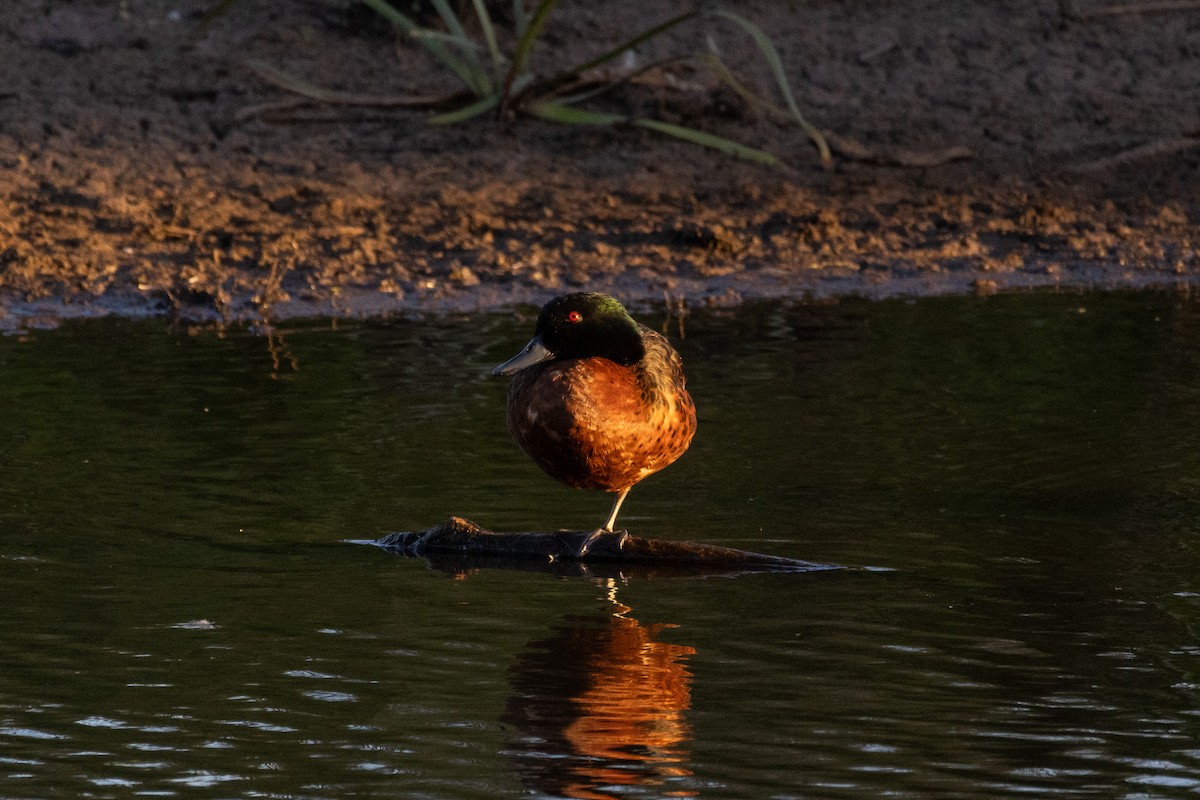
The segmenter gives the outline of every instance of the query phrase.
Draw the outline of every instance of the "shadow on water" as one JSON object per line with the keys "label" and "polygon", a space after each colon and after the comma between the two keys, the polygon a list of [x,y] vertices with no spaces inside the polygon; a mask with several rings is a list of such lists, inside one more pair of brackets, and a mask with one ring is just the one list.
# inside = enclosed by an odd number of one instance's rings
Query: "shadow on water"
{"label": "shadow on water", "polygon": [[0,778],[11,796],[154,796],[405,797],[1181,797],[1200,789],[1200,306],[1174,294],[968,298],[702,311],[688,317],[681,349],[701,418],[688,455],[634,490],[621,518],[637,537],[706,542],[822,563],[890,568],[699,579],[594,567],[574,575],[425,563],[346,544],[464,514],[496,530],[590,529],[607,510],[607,498],[554,485],[514,448],[503,427],[504,384],[487,373],[525,340],[530,320],[507,315],[355,325],[293,325],[268,337],[235,330],[167,334],[158,322],[94,321],[0,341]]}

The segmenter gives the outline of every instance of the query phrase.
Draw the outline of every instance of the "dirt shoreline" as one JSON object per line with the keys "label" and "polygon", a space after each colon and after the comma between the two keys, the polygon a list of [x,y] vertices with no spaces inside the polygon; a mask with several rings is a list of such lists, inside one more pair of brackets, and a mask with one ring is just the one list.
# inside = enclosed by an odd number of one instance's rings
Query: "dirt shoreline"
{"label": "dirt shoreline", "polygon": [[[277,324],[317,318],[359,320],[469,314],[522,306],[539,306],[557,294],[577,288],[551,289],[503,287],[486,284],[422,295],[397,296],[364,289],[342,289],[333,297],[281,301],[264,308],[251,296],[233,298],[226,308],[203,302],[187,306],[155,293],[111,290],[99,296],[73,295],[32,298],[14,295],[0,296],[0,333],[56,328],[65,321],[113,316],[132,319],[165,318],[184,323],[213,324]],[[988,272],[954,275],[916,274],[902,276],[892,273],[880,278],[819,276],[808,282],[766,280],[758,278],[700,279],[676,284],[674,290],[663,288],[663,281],[647,280],[581,284],[578,288],[611,293],[633,309],[683,306],[729,308],[749,302],[828,302],[846,298],[874,300],[970,295],[983,296],[1027,291],[1086,292],[1128,290],[1175,290],[1191,297],[1200,286],[1200,278],[1193,274],[1176,275],[1122,271],[1106,267],[1082,267],[1062,277],[1016,272],[1001,276]]]}
{"label": "dirt shoreline", "polygon": [[[0,328],[99,314],[164,315],[225,321],[472,311],[529,302],[584,286],[632,300],[730,305],[745,299],[983,293],[1040,287],[1109,288],[1200,285],[1200,12],[1113,14],[1109,5],[1073,3],[1078,15],[1021,2],[745,2],[737,9],[771,30],[805,112],[839,144],[834,170],[823,170],[803,133],[758,113],[696,69],[683,64],[610,97],[607,108],[694,126],[773,151],[791,165],[776,171],[636,130],[566,128],[528,120],[505,126],[485,118],[447,129],[427,126],[423,114],[332,106],[281,107],[291,99],[247,66],[252,58],[337,90],[381,94],[452,89],[436,65],[348,0],[308,0],[265,11],[249,1],[202,28],[203,1],[16,0],[0,12],[0,35],[13,67],[0,84]],[[598,16],[587,4],[562,3],[542,54],[547,64],[578,61],[651,19],[667,18],[687,3],[620,1]],[[696,49],[697,37],[711,36],[737,70],[763,88],[771,85],[752,46],[726,30],[682,32],[637,54],[647,62]]]}

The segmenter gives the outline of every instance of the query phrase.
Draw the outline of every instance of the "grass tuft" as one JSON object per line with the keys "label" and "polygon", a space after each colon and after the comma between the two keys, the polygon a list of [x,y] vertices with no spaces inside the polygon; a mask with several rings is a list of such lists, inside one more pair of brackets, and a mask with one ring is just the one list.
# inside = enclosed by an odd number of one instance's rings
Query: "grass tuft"
{"label": "grass tuft", "polygon": [[[701,17],[726,23],[750,36],[774,78],[782,106],[753,91],[710,49],[698,61],[754,106],[800,127],[812,142],[824,167],[833,164],[830,148],[823,134],[804,117],[791,89],[779,51],[761,27],[739,13],[705,4],[643,29],[594,58],[543,77],[528,66],[559,0],[538,0],[530,7],[522,0],[513,0],[513,45],[506,51],[496,21],[484,0],[471,0],[470,7],[478,23],[478,35],[472,36],[462,15],[449,0],[429,0],[444,29],[427,27],[395,7],[389,0],[360,0],[392,24],[401,34],[420,45],[457,77],[464,89],[437,100],[421,99],[420,105],[438,110],[428,121],[436,125],[456,124],[494,111],[500,120],[531,117],[560,124],[639,127],[768,166],[779,167],[784,163],[772,153],[697,129],[646,117],[632,117],[584,108],[582,104],[661,64],[599,77],[595,72],[642,44]],[[273,83],[308,98],[328,102],[348,102],[347,97],[363,97],[324,90],[265,65],[254,64],[255,71]],[[211,15],[225,11],[236,0],[220,0]]]}

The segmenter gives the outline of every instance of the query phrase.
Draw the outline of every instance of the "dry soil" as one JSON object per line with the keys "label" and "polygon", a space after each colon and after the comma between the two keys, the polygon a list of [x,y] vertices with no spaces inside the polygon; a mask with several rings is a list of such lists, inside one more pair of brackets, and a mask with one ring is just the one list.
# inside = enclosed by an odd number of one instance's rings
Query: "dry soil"
{"label": "dry soil", "polygon": [[[711,46],[751,85],[769,95],[772,80],[750,38],[729,25],[703,20],[638,49],[620,68],[677,59],[624,85],[596,106],[696,127],[772,151],[788,166],[765,168],[633,127],[591,128],[485,116],[449,128],[427,125],[428,111],[307,102],[265,79],[252,66],[256,61],[338,92],[389,96],[440,95],[456,88],[451,75],[367,9],[346,0],[241,1],[208,25],[202,19],[215,0],[12,0],[0,14],[0,315],[10,326],[34,319],[107,312],[235,319],[321,314],[372,315],[530,303],[578,286],[606,290],[630,300],[733,304],[747,298],[990,292],[1025,286],[1108,287],[1198,283],[1200,273],[1200,10],[1196,3],[1125,0],[1123,5],[1043,0],[746,0],[736,9],[768,30],[780,50],[801,109],[834,143],[834,167],[824,168],[804,133],[743,100],[704,69],[700,56]],[[601,52],[633,31],[691,6],[668,0],[564,1],[551,18],[533,63],[543,73]]]}

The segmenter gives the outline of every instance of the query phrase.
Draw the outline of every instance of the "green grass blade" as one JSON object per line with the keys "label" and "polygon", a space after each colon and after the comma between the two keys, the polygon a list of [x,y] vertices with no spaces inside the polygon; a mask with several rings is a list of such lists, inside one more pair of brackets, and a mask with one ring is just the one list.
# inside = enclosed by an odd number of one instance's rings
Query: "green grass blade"
{"label": "green grass blade", "polygon": [[[486,96],[495,92],[492,77],[482,57],[483,45],[469,38],[464,39],[454,34],[423,28],[415,31],[412,36],[428,46],[430,42],[438,42],[449,45],[467,57],[456,61],[461,67],[462,73],[457,73],[462,81],[478,96]],[[450,54],[444,58],[454,58]]]}
{"label": "green grass blade", "polygon": [[427,28],[419,28],[412,33],[413,38],[452,45],[475,56],[482,51],[483,45],[471,39],[463,39],[454,34]]}
{"label": "green grass blade", "polygon": [[432,53],[449,69],[476,95],[482,97],[492,93],[489,79],[485,71],[461,59],[443,45],[446,34],[426,29],[419,29],[413,32],[412,36]]}
{"label": "green grass blade", "polygon": [[681,14],[642,32],[616,46],[605,53],[563,73],[564,81],[610,61],[624,53],[678,25],[696,16],[700,12],[690,11]]}
{"label": "green grass blade", "polygon": [[717,150],[731,156],[770,166],[782,166],[782,162],[777,157],[766,151],[744,145],[736,141],[697,130],[650,119],[639,118],[630,120],[631,124],[659,132],[695,144]]}
{"label": "green grass blade", "polygon": [[424,108],[440,106],[453,98],[453,95],[445,97],[398,96],[384,95],[372,95],[341,92],[318,86],[296,77],[262,61],[251,60],[246,63],[262,80],[290,92],[322,103],[357,106],[412,108]]}
{"label": "green grass blade", "polygon": [[821,132],[807,121],[801,112],[794,98],[779,54],[770,38],[753,22],[735,13],[722,9],[717,9],[710,12],[716,16],[722,17],[736,24],[748,33],[758,46],[769,66],[790,112],[817,147],[823,164],[828,165],[833,162],[829,146]]}
{"label": "green grass blade", "polygon": [[449,41],[453,42],[468,63],[466,65],[471,74],[473,84],[480,95],[485,96],[493,92],[492,77],[479,54],[483,48],[468,35],[457,13],[446,0],[430,0],[446,26],[449,34]]}
{"label": "green grass blade", "polygon": [[491,92],[485,72],[482,76],[480,70],[467,64],[444,46],[445,34],[421,28],[412,18],[397,10],[385,0],[361,0],[364,4],[370,7],[407,35],[416,40],[458,77],[460,81],[478,96],[486,96]]}
{"label": "green grass blade", "polygon": [[505,103],[511,96],[512,86],[517,76],[523,69],[534,44],[550,13],[559,0],[540,0],[528,22],[519,40],[503,84],[502,93]]}
{"label": "green grass blade", "polygon": [[496,81],[502,80],[503,74],[502,68],[503,60],[498,44],[493,24],[483,0],[473,0],[474,7],[492,60],[493,72]]}
{"label": "green grass blade", "polygon": [[514,27],[518,40],[522,37],[528,24],[528,16],[526,12],[524,0],[513,0],[513,9]]}
{"label": "green grass blade", "polygon": [[390,22],[393,26],[398,28],[407,34],[412,35],[419,27],[414,20],[396,9],[384,0],[362,0],[363,3],[374,10]]}
{"label": "green grass blade", "polygon": [[[444,32],[427,28],[418,28],[410,34],[438,56],[465,83],[479,96],[485,96],[494,92],[489,71],[481,55],[483,46],[464,33]],[[449,45],[451,49],[434,50],[433,44],[442,45]],[[455,51],[462,56],[454,55]]]}
{"label": "green grass blade", "polygon": [[799,119],[804,119],[791,92],[789,83],[779,54],[770,38],[755,24],[749,20],[732,12],[720,8],[711,12],[715,15],[728,19],[744,29],[752,37],[767,61],[790,111]]}
{"label": "green grass blade", "polygon": [[452,125],[479,116],[496,107],[500,101],[500,96],[494,93],[459,109],[434,116],[427,120],[428,124],[435,125]]}
{"label": "green grass blade", "polygon": [[794,118],[788,111],[777,104],[762,97],[749,88],[721,59],[717,53],[711,51],[705,54],[705,61],[714,72],[741,97],[754,107],[784,122],[795,122]]}
{"label": "green grass blade", "polygon": [[554,102],[542,102],[529,107],[528,112],[543,120],[564,124],[581,125],[607,125],[628,124],[649,129],[698,145],[715,149],[728,155],[770,166],[781,166],[782,162],[775,156],[765,151],[747,146],[732,140],[694,129],[645,118],[634,118],[612,113],[592,111]]}
{"label": "green grass blade", "polygon": [[674,58],[647,64],[634,71],[625,73],[608,82],[597,84],[592,88],[567,95],[554,94],[558,91],[564,91],[566,87],[560,87],[556,90],[546,89],[542,94],[543,99],[549,100],[552,95],[555,102],[566,104],[577,104],[610,91],[645,74],[675,62]]}
{"label": "green grass blade", "polygon": [[463,39],[469,39],[460,21],[456,12],[452,9],[447,0],[429,0],[443,21],[446,25],[449,32],[453,37]]}
{"label": "green grass blade", "polygon": [[612,125],[630,121],[627,116],[610,113],[593,111],[578,108],[561,103],[553,102],[542,102],[530,106],[527,111],[537,118],[556,123],[578,125]]}

